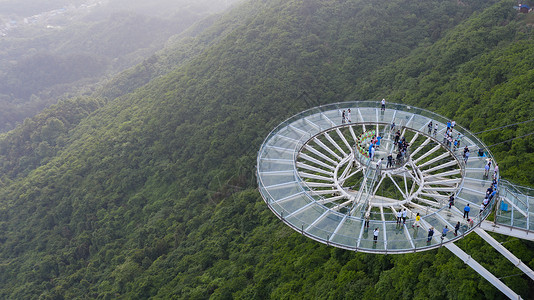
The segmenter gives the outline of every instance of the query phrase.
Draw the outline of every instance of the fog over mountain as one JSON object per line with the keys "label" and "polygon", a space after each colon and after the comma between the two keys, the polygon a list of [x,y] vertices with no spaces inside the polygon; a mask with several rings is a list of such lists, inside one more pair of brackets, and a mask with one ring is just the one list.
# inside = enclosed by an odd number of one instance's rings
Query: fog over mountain
{"label": "fog over mountain", "polygon": [[6,0],[0,2],[0,104],[3,108],[0,112],[0,132],[11,129],[25,118],[33,115],[47,106],[56,102],[67,93],[71,95],[90,92],[94,84],[146,59],[163,46],[171,36],[182,32],[196,22],[208,16],[222,11],[232,5],[237,0],[227,0],[195,1],[189,0],[171,1],[167,0],[147,1],[106,0],[48,1],[20,1]]}

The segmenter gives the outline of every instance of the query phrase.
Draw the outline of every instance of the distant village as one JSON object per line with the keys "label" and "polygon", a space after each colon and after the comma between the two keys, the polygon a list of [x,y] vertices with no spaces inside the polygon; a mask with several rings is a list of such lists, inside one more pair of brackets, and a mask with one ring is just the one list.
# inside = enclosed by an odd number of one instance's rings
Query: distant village
{"label": "distant village", "polygon": [[92,9],[107,3],[107,0],[87,0],[86,3],[79,6],[69,5],[62,8],[51,10],[27,17],[15,16],[0,16],[0,37],[4,37],[9,35],[9,33],[15,29],[26,26],[37,26],[42,28],[57,29],[63,27],[60,25],[82,13],[87,13]]}

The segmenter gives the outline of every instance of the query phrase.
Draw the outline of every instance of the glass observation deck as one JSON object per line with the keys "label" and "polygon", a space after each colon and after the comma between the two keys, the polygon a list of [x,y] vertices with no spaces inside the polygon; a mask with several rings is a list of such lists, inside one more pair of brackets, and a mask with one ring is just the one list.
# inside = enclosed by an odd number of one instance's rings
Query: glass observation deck
{"label": "glass observation deck", "polygon": [[[405,105],[388,103],[384,111],[379,102],[358,102],[354,101],[320,106],[302,112],[284,121],[269,134],[262,145],[257,158],[257,177],[260,193],[271,210],[284,222],[298,232],[317,241],[337,247],[356,251],[386,253],[405,253],[432,249],[461,238],[470,232],[485,219],[492,209],[497,197],[492,196],[485,207],[483,203],[488,189],[498,174],[494,170],[495,162],[489,150],[476,136],[457,124],[452,129],[451,139],[446,135],[448,119],[426,110]],[[469,204],[470,215],[464,219],[464,209]],[[450,231],[442,239],[442,231],[446,226]],[[398,222],[397,216],[405,214],[406,220]],[[470,151],[466,162],[464,155],[465,147]],[[493,162],[489,171],[484,170],[489,161]],[[429,228],[434,229],[434,235],[428,238]],[[455,236],[455,227],[459,221],[460,225]],[[455,200],[449,209],[451,195]],[[421,220],[415,221],[418,214]]]}

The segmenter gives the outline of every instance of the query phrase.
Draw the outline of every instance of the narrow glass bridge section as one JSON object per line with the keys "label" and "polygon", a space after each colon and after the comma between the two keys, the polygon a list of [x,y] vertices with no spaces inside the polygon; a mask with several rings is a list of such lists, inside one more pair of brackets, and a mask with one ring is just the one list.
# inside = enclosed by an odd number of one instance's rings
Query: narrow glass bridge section
{"label": "narrow glass bridge section", "polygon": [[[388,103],[383,111],[379,102],[344,102],[309,109],[284,121],[269,134],[262,145],[257,158],[257,176],[260,193],[271,210],[288,225],[304,235],[323,243],[350,250],[380,253],[405,253],[432,249],[461,238],[472,231],[485,219],[492,209],[498,197],[492,197],[483,205],[486,194],[494,179],[498,179],[498,173],[494,171],[495,161],[486,146],[471,133],[457,124],[452,128],[452,139],[460,142],[458,146],[446,138],[447,119],[429,111],[405,105]],[[491,171],[484,169],[490,159],[492,163]],[[373,139],[376,145],[372,154],[369,149]],[[469,215],[464,217],[464,209],[468,205],[470,210]],[[469,158],[464,157],[465,146],[469,151]],[[450,232],[442,236],[445,226]],[[404,141],[405,147],[399,147],[399,141]],[[435,233],[428,237],[431,227]]]}
{"label": "narrow glass bridge section", "polygon": [[495,218],[493,222],[487,221],[483,222],[481,226],[484,230],[517,237],[523,239],[534,241],[534,189],[513,184],[505,180],[501,180],[500,185],[498,202],[496,204],[495,213]]}

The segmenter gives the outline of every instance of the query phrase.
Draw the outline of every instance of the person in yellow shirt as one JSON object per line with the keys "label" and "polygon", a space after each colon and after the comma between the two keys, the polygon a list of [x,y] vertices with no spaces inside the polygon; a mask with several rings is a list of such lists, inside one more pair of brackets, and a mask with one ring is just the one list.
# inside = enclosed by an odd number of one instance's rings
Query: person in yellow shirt
{"label": "person in yellow shirt", "polygon": [[414,224],[413,223],[412,227],[418,227],[416,228],[420,227],[420,223],[421,217],[419,213],[417,213]]}

